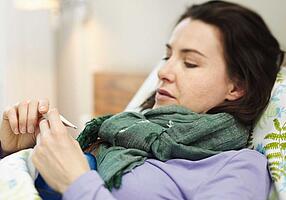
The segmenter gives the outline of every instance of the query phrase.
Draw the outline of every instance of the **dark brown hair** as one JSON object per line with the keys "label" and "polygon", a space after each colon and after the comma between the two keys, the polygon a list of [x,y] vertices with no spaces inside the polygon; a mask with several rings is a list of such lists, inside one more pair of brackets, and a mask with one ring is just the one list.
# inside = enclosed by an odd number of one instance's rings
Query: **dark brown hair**
{"label": "dark brown hair", "polygon": [[[208,111],[208,113],[215,113],[224,112],[232,114],[236,118],[243,124],[252,126],[263,111],[268,103],[271,95],[271,91],[278,73],[284,57],[284,53],[280,48],[279,44],[261,17],[253,11],[237,4],[221,1],[210,1],[205,3],[189,7],[183,15],[179,19],[177,24],[187,18],[194,20],[199,20],[216,27],[220,30],[222,43],[224,51],[224,56],[228,74],[231,80],[235,82],[238,86],[243,88],[245,92],[244,96],[234,101],[226,101]],[[152,108],[155,102],[155,91],[141,106],[143,110],[147,108]]]}

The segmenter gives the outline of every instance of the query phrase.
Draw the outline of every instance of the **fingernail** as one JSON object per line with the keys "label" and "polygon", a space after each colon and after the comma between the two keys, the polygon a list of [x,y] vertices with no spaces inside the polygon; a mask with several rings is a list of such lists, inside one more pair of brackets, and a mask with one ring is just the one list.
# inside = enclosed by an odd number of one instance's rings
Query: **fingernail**
{"label": "fingernail", "polygon": [[45,109],[45,106],[40,106],[39,110],[42,111],[46,110]]}
{"label": "fingernail", "polygon": [[32,125],[28,127],[28,132],[30,133],[34,133],[34,127]]}
{"label": "fingernail", "polygon": [[14,131],[15,134],[19,134],[18,128],[15,128]]}
{"label": "fingernail", "polygon": [[20,131],[22,133],[26,133],[26,129],[25,128],[21,128]]}

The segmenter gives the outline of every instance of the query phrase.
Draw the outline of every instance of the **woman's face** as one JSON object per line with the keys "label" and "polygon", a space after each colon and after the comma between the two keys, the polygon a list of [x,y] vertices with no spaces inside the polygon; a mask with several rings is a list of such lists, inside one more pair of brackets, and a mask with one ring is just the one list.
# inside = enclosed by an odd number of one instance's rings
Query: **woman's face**
{"label": "woman's face", "polygon": [[184,106],[198,113],[204,113],[226,100],[232,101],[242,96],[243,92],[235,86],[228,76],[226,65],[223,54],[223,48],[221,43],[219,30],[215,27],[198,20],[185,19],[176,26],[166,47],[165,63],[158,72],[158,75],[160,82],[156,95],[154,108],[161,106],[175,104]]}

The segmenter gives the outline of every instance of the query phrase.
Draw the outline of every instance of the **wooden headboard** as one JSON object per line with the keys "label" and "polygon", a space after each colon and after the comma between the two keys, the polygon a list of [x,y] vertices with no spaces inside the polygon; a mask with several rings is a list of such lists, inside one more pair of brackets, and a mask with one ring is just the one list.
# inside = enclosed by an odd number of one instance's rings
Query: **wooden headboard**
{"label": "wooden headboard", "polygon": [[132,74],[116,73],[98,72],[93,75],[94,89],[94,112],[95,116],[107,114],[114,114],[123,111],[146,78],[148,74]]}

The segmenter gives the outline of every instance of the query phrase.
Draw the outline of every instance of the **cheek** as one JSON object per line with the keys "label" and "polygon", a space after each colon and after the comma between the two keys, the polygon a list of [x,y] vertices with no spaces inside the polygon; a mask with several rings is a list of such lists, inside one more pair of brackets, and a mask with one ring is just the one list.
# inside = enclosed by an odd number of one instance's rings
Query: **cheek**
{"label": "cheek", "polygon": [[206,82],[202,81],[199,79],[193,78],[193,79],[189,81],[182,84],[181,83],[180,92],[180,103],[184,104],[185,105],[189,105],[198,104],[198,101],[206,98],[211,90],[212,88],[208,86],[208,85]]}
{"label": "cheek", "polygon": [[216,89],[216,84],[217,86],[215,79],[211,79],[201,75],[196,75],[191,78],[187,78],[183,79],[186,81],[180,83],[182,84],[180,86],[183,96],[190,96],[200,98],[205,96],[212,92],[212,91]]}
{"label": "cheek", "polygon": [[188,107],[194,111],[197,112],[205,112],[215,106],[221,103],[225,100],[226,92],[226,86],[224,81],[217,81],[220,79],[208,79],[201,77],[199,78],[193,79],[187,83],[186,83],[182,86],[180,103],[184,106]]}

